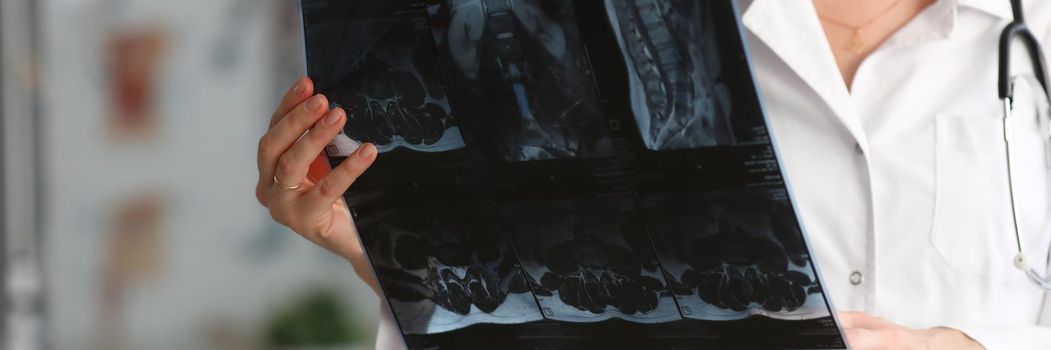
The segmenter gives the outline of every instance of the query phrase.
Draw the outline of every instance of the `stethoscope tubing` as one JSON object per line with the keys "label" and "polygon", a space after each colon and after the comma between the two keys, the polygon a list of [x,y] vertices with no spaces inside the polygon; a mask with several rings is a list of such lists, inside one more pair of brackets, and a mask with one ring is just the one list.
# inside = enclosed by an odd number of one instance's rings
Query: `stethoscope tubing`
{"label": "stethoscope tubing", "polygon": [[998,94],[1003,104],[1003,136],[1005,143],[1005,152],[1007,163],[1007,176],[1012,224],[1017,247],[1017,252],[1013,259],[1013,265],[1018,269],[1024,272],[1029,280],[1044,290],[1051,291],[1051,280],[1039,273],[1031,267],[1024,253],[1020,224],[1020,220],[1015,195],[1015,185],[1013,179],[1013,169],[1011,149],[1012,135],[1011,129],[1014,105],[1014,94],[1011,76],[1011,59],[1012,45],[1016,40],[1022,42],[1027,51],[1033,71],[1043,90],[1045,98],[1051,99],[1049,94],[1045,69],[1045,60],[1042,54],[1039,42],[1025,24],[1022,7],[1020,0],[1011,0],[1012,12],[1015,19],[1002,30],[999,41]]}

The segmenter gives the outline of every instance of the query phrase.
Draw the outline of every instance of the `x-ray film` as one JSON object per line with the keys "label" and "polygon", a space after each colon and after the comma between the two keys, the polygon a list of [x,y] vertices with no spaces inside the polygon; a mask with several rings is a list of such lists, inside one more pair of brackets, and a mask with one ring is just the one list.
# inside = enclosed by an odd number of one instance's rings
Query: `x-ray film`
{"label": "x-ray film", "polygon": [[846,347],[781,171],[748,62],[734,0],[302,0],[308,69],[320,92],[348,111],[348,124],[326,151],[333,166],[364,142],[376,143],[382,154],[345,194],[364,249],[406,346],[410,349],[579,349],[602,348],[688,349],[842,349]]}

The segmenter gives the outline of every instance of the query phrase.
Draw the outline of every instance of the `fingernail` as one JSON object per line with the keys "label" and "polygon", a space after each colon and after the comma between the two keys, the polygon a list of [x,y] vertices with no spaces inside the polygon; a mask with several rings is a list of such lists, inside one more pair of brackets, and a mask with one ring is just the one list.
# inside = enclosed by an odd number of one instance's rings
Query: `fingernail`
{"label": "fingernail", "polygon": [[316,95],[308,101],[306,107],[310,110],[316,111],[320,110],[323,106],[323,101],[324,97],[321,95]]}
{"label": "fingernail", "polygon": [[361,146],[359,153],[359,155],[363,158],[370,158],[375,152],[375,146],[369,143],[370,144],[365,144]]}
{"label": "fingernail", "polygon": [[330,126],[336,126],[343,116],[343,112],[341,108],[338,107],[331,110],[325,120],[325,123]]}
{"label": "fingernail", "polygon": [[305,89],[305,79],[301,78],[295,85],[293,89],[293,93],[298,96],[298,95],[302,94]]}

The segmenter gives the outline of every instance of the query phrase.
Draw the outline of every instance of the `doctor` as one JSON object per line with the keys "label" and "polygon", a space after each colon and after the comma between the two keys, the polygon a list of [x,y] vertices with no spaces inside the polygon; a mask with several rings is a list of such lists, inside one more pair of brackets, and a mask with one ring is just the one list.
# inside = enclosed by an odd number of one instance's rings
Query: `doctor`
{"label": "doctor", "polygon": [[[998,35],[1011,18],[1009,0],[739,0],[754,67],[793,191],[829,293],[838,310],[857,310],[840,314],[850,344],[856,349],[1051,349],[1051,299],[1010,264],[1015,251],[1000,123],[1002,108],[996,92]],[[326,98],[314,94],[312,82],[305,78],[297,82],[275,110],[270,129],[260,140],[258,198],[275,219],[313,242],[349,260],[360,276],[375,287],[341,194],[376,159],[376,148],[367,144],[330,173],[307,177],[311,163],[347,120],[343,110],[328,111]],[[1034,79],[1019,70],[1016,85],[1015,180],[1022,236],[1030,262],[1043,274],[1051,245],[1047,106]],[[1051,0],[1024,0],[1026,21],[1046,49],[1051,39]],[[378,346],[384,349],[399,342],[391,322],[382,322]],[[1029,68],[1027,60],[1013,66]]]}

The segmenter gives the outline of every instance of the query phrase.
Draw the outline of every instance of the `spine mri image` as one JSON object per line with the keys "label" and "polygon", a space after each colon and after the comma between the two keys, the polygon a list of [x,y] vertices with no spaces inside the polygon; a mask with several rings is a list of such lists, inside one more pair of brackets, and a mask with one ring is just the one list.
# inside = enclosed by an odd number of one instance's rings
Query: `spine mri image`
{"label": "spine mri image", "polygon": [[729,88],[719,80],[721,72],[720,51],[716,45],[716,32],[711,19],[710,1],[678,0],[606,0],[606,6],[628,68],[632,109],[644,143],[649,150],[671,150],[737,144],[730,122],[731,100]]}
{"label": "spine mri image", "polygon": [[507,226],[513,242],[545,316],[551,319],[575,322],[593,322],[616,318],[639,323],[657,323],[681,319],[648,238],[631,201],[585,200],[559,200],[500,204],[499,211]]}
{"label": "spine mri image", "polygon": [[[330,156],[348,156],[362,142],[373,142],[381,153],[401,148],[424,152],[439,152],[463,148],[464,143],[450,105],[434,53],[433,45],[426,15],[419,11],[412,15],[397,15],[386,13],[385,5],[367,5],[350,1],[345,6],[355,3],[356,8],[339,9],[361,17],[350,16],[311,23],[307,28],[308,57],[318,90],[325,94],[334,105],[346,109],[348,119],[343,131],[326,150]],[[310,48],[325,49],[324,53],[312,53]],[[381,14],[367,16],[370,11]]]}
{"label": "spine mri image", "polygon": [[441,333],[480,323],[522,323],[542,319],[532,294],[490,204],[455,206],[430,206],[393,209],[373,214],[358,224],[380,283],[390,299],[394,315],[406,333],[417,334]]}
{"label": "spine mri image", "polygon": [[840,348],[843,344],[783,178],[744,50],[734,0],[302,0],[308,67],[317,89],[349,114],[345,129],[326,150],[334,166],[365,142],[375,143],[383,154],[344,196],[385,301],[410,349],[516,348],[559,349],[594,348]]}
{"label": "spine mri image", "polygon": [[525,161],[606,156],[612,154],[612,142],[608,134],[606,118],[600,111],[596,89],[577,28],[572,2],[561,0],[452,0],[431,6],[429,10],[439,55],[458,113],[474,121],[486,141],[485,147],[491,147],[506,161]]}
{"label": "spine mri image", "polygon": [[646,219],[667,279],[685,317],[710,320],[728,320],[760,315],[780,319],[808,319],[829,316],[814,268],[810,265],[809,255],[784,191],[761,189],[656,195],[642,200],[643,215]]}

